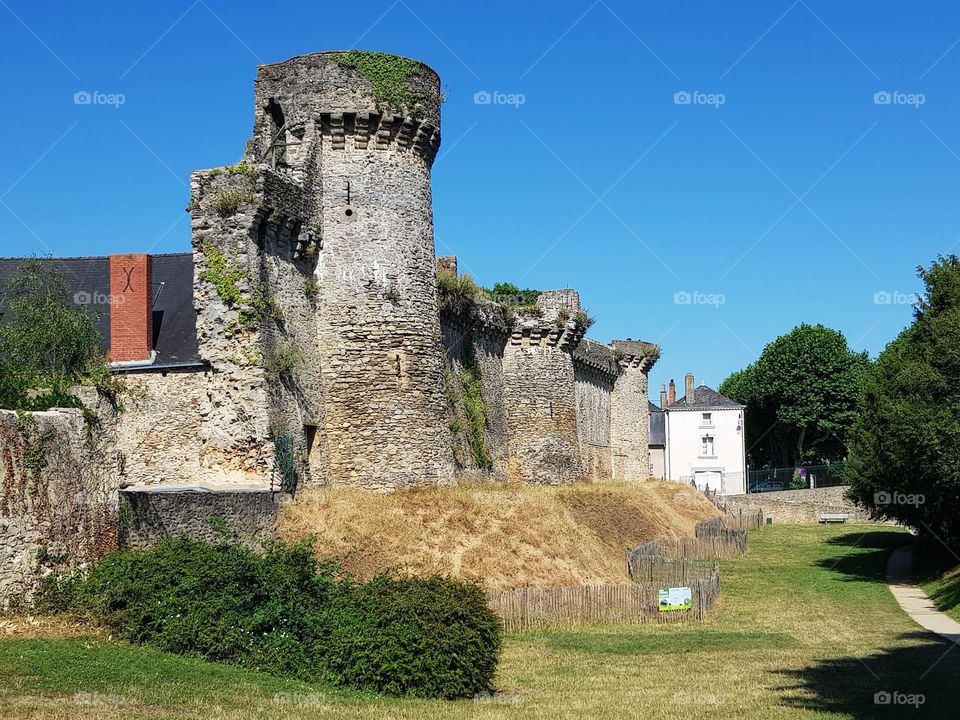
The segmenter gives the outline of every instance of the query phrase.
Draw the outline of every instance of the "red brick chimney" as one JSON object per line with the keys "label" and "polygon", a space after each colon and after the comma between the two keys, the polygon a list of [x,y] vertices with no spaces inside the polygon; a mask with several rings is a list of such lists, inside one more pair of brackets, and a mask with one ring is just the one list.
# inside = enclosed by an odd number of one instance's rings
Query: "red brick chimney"
{"label": "red brick chimney", "polygon": [[675,384],[672,378],[669,383],[669,394],[668,398],[671,405],[676,402],[676,389]]}
{"label": "red brick chimney", "polygon": [[152,358],[152,296],[151,259],[149,254],[112,254],[109,259],[110,269],[110,361],[115,362],[148,361]]}

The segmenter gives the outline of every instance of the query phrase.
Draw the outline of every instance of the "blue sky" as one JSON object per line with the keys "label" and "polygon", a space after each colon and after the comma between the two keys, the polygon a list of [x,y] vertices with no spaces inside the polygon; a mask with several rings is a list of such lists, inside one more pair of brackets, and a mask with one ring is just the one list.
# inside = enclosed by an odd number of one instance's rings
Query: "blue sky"
{"label": "blue sky", "polygon": [[[787,0],[655,3],[623,1],[449,3],[423,0],[383,0],[364,4],[206,0],[79,3],[0,0],[0,71],[8,102],[0,120],[5,152],[0,167],[0,255],[87,255],[126,251],[173,252],[189,249],[188,173],[237,161],[252,127],[255,66],[312,51],[358,47],[420,58],[440,73],[448,98],[443,110],[443,145],[433,171],[438,254],[458,254],[461,268],[483,284],[505,281],[537,288],[576,287],[597,321],[590,334],[598,339],[641,338],[662,344],[663,357],[651,373],[651,391],[688,370],[712,386],[756,358],[764,344],[801,322],[820,322],[843,331],[855,348],[878,352],[910,321],[910,295],[920,289],[914,269],[959,245],[960,91],[952,80],[960,70],[960,5],[949,2]],[[74,103],[76,92],[123,95],[122,105]],[[483,91],[504,102],[476,102]]]}

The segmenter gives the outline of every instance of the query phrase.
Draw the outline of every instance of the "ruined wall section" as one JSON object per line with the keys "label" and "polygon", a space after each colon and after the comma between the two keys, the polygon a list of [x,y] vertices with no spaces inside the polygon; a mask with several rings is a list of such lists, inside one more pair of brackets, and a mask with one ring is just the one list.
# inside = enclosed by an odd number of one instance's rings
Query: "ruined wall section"
{"label": "ruined wall section", "polygon": [[31,599],[43,577],[52,573],[66,573],[96,561],[116,546],[118,473],[118,463],[107,434],[91,414],[78,409],[58,409],[45,412],[22,413],[0,410],[0,570],[0,609],[13,601]]}
{"label": "ruined wall section", "polygon": [[124,481],[132,484],[193,483],[259,485],[263,486],[299,484],[311,478],[310,459],[315,460],[314,476],[323,477],[323,454],[309,457],[305,426],[322,426],[322,396],[316,352],[317,334],[314,320],[316,245],[303,232],[303,193],[299,184],[268,169],[242,165],[195,172],[191,177],[194,259],[194,292],[199,352],[207,367],[180,372],[132,372],[127,377],[140,391],[129,402],[131,411],[120,415],[117,424],[117,447],[125,458]]}

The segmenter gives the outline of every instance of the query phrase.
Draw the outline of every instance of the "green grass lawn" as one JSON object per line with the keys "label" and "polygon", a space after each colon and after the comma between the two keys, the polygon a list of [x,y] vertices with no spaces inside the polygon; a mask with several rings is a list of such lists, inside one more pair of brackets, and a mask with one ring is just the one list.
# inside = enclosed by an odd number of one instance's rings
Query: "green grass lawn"
{"label": "green grass lawn", "polygon": [[936,571],[931,578],[925,579],[921,584],[936,606],[954,619],[960,621],[960,565],[945,570],[941,568]]}
{"label": "green grass lawn", "polygon": [[[894,528],[867,526],[772,526],[751,534],[748,555],[722,564],[722,599],[704,624],[620,626],[509,635],[497,679],[501,695],[474,701],[447,702],[384,699],[295,682],[128,646],[102,638],[0,639],[0,716],[23,718],[99,718],[122,717],[179,718],[522,718],[712,718],[954,718],[960,716],[960,650],[923,631],[901,612],[883,581],[888,551],[910,538]],[[921,708],[874,705],[874,694],[882,691],[925,695]]]}

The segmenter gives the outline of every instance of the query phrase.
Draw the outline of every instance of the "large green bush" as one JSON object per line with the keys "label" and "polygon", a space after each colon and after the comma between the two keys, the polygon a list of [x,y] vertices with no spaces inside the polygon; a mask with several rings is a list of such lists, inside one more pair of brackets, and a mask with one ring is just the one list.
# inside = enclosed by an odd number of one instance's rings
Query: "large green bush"
{"label": "large green bush", "polygon": [[500,620],[485,606],[483,594],[477,587],[442,578],[378,578],[367,584],[336,576],[332,566],[318,565],[309,544],[273,545],[262,555],[234,545],[215,545],[183,539],[164,541],[149,549],[115,551],[83,577],[74,577],[52,585],[42,599],[48,609],[79,611],[98,620],[124,639],[174,653],[195,656],[304,680],[324,681],[391,694],[449,698],[467,697],[490,688],[500,647]]}
{"label": "large green bush", "polygon": [[355,687],[395,695],[452,698],[468,697],[490,690],[500,648],[501,627],[499,619],[486,605],[484,594],[479,587],[446,578],[399,578],[381,576],[367,583],[350,588],[344,596],[333,632],[329,653],[329,666],[335,681]]}

